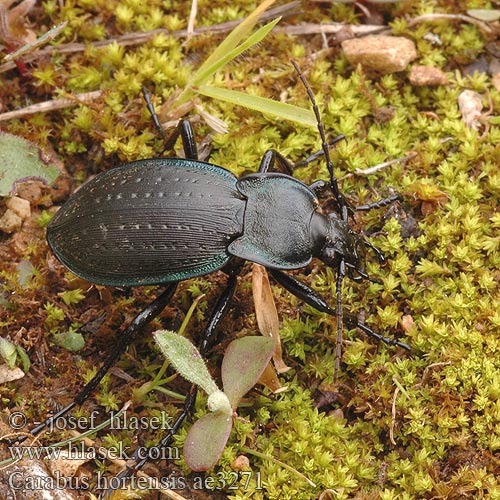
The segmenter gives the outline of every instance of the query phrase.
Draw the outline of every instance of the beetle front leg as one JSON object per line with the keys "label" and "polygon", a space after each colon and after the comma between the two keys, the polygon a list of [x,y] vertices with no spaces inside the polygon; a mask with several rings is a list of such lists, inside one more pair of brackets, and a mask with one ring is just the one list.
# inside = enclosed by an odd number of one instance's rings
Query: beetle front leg
{"label": "beetle front leg", "polygon": [[[268,269],[275,280],[292,294],[317,310],[333,316],[337,315],[336,311],[328,305],[326,301],[315,291],[297,279],[279,270],[273,269]],[[352,328],[357,327],[370,336],[380,341],[390,345],[395,345],[404,348],[406,351],[411,349],[409,345],[399,341],[382,335],[374,331],[367,326],[361,323],[352,317],[346,316],[346,323]],[[335,362],[338,363],[336,358]]]}
{"label": "beetle front leg", "polygon": [[341,344],[342,340],[342,321],[341,294],[340,296],[342,282],[344,277],[343,268],[340,268],[337,280],[337,310],[332,309],[323,298],[308,286],[283,272],[278,270],[270,269],[271,275],[285,288],[294,295],[321,312],[337,317],[337,330],[336,351],[334,369],[334,382],[336,382],[340,363]]}
{"label": "beetle front leg", "polygon": [[258,173],[265,173],[273,169],[273,168],[277,162],[289,175],[293,176],[293,164],[277,151],[272,148],[264,153],[259,168]]}
{"label": "beetle front leg", "polygon": [[334,382],[337,382],[337,376],[340,366],[343,322],[343,316],[341,300],[341,289],[343,280],[345,276],[345,267],[342,259],[339,265],[336,287],[337,303],[337,310],[332,309],[321,296],[305,284],[286,274],[281,271],[270,269],[271,274],[280,284],[294,295],[313,307],[318,310],[326,313],[337,318],[337,334],[334,367]]}
{"label": "beetle front leg", "polygon": [[282,271],[268,268],[268,270],[276,281],[291,293],[303,301],[317,310],[333,316],[336,314],[335,312],[319,294],[303,283]]}
{"label": "beetle front leg", "polygon": [[385,198],[368,204],[362,205],[355,207],[355,211],[368,211],[374,209],[378,209],[396,202],[397,201],[402,201],[403,197],[399,194],[395,194]]}

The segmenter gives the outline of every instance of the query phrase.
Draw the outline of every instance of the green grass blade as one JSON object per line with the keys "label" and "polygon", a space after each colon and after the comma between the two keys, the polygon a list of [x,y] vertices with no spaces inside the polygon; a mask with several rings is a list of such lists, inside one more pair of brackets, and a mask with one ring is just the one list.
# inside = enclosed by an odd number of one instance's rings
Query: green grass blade
{"label": "green grass blade", "polygon": [[270,99],[212,86],[206,85],[192,90],[205,96],[242,106],[246,108],[268,114],[306,126],[316,126],[316,119],[312,110],[302,108]]}
{"label": "green grass blade", "polygon": [[[231,50],[221,54],[219,58],[215,60],[210,56],[195,73],[187,86],[176,101],[177,106],[189,100],[193,93],[193,87],[200,86],[204,84],[209,79],[220,69],[230,61],[240,55],[254,45],[263,40],[279,21],[282,18],[277,18],[259,29],[243,42],[239,45]],[[209,65],[205,64],[210,60],[213,60]]]}
{"label": "green grass blade", "polygon": [[204,62],[197,71],[204,72],[206,68],[213,65],[216,61],[224,56],[228,52],[232,51],[248,34],[255,26],[263,12],[269,8],[276,0],[265,0],[246,18],[237,26],[229,34]]}
{"label": "green grass blade", "polygon": [[267,36],[267,35],[282,18],[277,18],[260,28],[239,45],[231,50],[221,55],[221,57],[216,60],[210,65],[206,66],[203,71],[197,71],[192,81],[192,86],[201,86],[221,68],[230,61],[234,59],[253,46],[257,44]]}

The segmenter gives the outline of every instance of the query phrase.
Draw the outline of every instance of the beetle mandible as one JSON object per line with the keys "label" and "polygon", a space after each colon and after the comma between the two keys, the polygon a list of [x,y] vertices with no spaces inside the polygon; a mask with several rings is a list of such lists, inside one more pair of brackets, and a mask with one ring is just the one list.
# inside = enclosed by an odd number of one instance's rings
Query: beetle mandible
{"label": "beetle mandible", "polygon": [[[226,288],[218,300],[207,326],[199,351],[204,355],[214,338],[214,331],[227,309],[235,289],[237,276],[245,260],[263,264],[283,287],[318,310],[337,317],[337,343],[335,359],[335,378],[339,367],[343,319],[341,293],[343,280],[347,272],[355,278],[368,278],[363,265],[366,245],[381,254],[349,225],[349,217],[352,211],[339,190],[329,153],[329,146],[314,95],[297,65],[292,62],[306,90],[314,110],[323,150],[294,165],[274,149],[267,151],[262,158],[258,172],[238,178],[223,167],[199,160],[190,121],[182,120],[166,144],[169,149],[181,137],[186,158],[156,158],[128,163],[98,175],[74,194],[54,216],[47,228],[47,240],[56,257],[75,274],[93,283],[124,287],[160,284],[167,284],[165,291],[132,321],[122,334],[113,353],[74,401],[31,431],[35,435],[77,405],[82,404],[139,330],[156,316],[169,303],[178,282],[223,269],[229,276]],[[314,257],[337,269],[336,308],[331,308],[321,296],[305,284],[283,271],[306,267]],[[323,155],[330,175],[329,183],[318,181],[309,186],[293,177],[293,167],[302,166]],[[166,446],[193,406],[197,391],[194,387],[188,396],[184,410],[168,434],[157,447]],[[339,211],[324,214],[319,207],[318,195],[326,188],[330,188]],[[409,349],[407,344],[380,335],[354,320],[353,324],[377,339]],[[357,209],[364,210],[383,206],[396,200],[397,195]],[[164,136],[151,102],[145,93],[147,103],[157,127]],[[128,474],[139,469],[145,461],[138,460]],[[271,171],[276,164],[287,173]]]}

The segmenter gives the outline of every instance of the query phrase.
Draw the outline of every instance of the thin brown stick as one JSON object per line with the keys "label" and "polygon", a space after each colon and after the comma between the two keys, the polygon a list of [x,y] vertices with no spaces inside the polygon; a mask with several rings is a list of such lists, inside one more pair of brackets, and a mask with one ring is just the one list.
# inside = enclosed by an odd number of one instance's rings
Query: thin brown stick
{"label": "thin brown stick", "polygon": [[60,98],[48,101],[38,103],[19,109],[1,114],[0,115],[0,121],[23,117],[29,115],[42,112],[46,112],[54,110],[82,104],[96,99],[100,97],[103,91],[99,90],[91,92],[78,94],[67,98]]}
{"label": "thin brown stick", "polygon": [[356,168],[354,172],[349,173],[338,179],[343,180],[355,176],[368,176],[373,174],[397,163],[405,162],[410,160],[417,156],[417,153],[413,152],[409,152],[406,156],[387,161],[377,165],[363,169]]}
{"label": "thin brown stick", "polygon": [[198,5],[197,0],[191,0],[191,8],[189,17],[188,22],[186,40],[186,44],[192,38],[194,31],[194,27],[196,19],[197,13],[197,7]]}
{"label": "thin brown stick", "polygon": [[389,438],[391,443],[395,446],[397,444],[394,438],[394,430],[396,423],[396,402],[398,394],[400,390],[401,389],[397,386],[394,392],[393,400],[392,404],[391,413],[391,423],[389,431]]}
{"label": "thin brown stick", "polygon": [[304,24],[285,26],[282,27],[278,26],[272,31],[285,33],[290,35],[294,35],[335,34],[348,27],[356,36],[365,36],[371,34],[378,34],[384,32],[390,31],[390,27],[383,25],[349,25],[340,23],[320,24],[304,23]]}
{"label": "thin brown stick", "polygon": [[[116,43],[122,46],[132,46],[141,44],[147,42],[157,35],[162,34],[174,37],[182,38],[188,36],[188,29],[173,31],[163,28],[159,28],[151,31],[126,34],[118,37],[100,41],[90,44],[94,47],[101,48]],[[71,43],[55,46],[51,46],[32,54],[27,55],[23,60],[25,62],[30,62],[38,58],[49,55],[55,52],[59,54],[65,54],[83,52],[88,48],[89,44],[80,43]],[[280,16],[289,15],[302,4],[297,0],[281,6],[270,9],[261,16],[260,20],[263,22]],[[193,36],[200,35],[206,33],[218,33],[231,31],[236,26],[241,23],[241,19],[223,23],[217,25],[200,27],[193,30]],[[8,71],[15,67],[13,61],[0,65],[0,73]]]}
{"label": "thin brown stick", "polygon": [[455,20],[467,22],[471,24],[475,25],[485,32],[490,34],[493,30],[488,24],[472,17],[461,14],[431,13],[433,14],[427,14],[416,17],[408,21],[408,28],[422,22],[440,20]]}

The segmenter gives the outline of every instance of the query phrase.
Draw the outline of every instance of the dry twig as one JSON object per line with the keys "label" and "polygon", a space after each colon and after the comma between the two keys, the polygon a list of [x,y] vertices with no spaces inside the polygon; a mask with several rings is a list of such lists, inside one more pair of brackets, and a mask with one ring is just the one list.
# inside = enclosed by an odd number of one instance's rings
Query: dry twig
{"label": "dry twig", "polygon": [[0,121],[23,117],[29,115],[42,112],[46,112],[82,104],[97,99],[102,94],[101,90],[91,92],[78,94],[67,98],[60,98],[48,101],[38,103],[16,110],[0,114]]}

